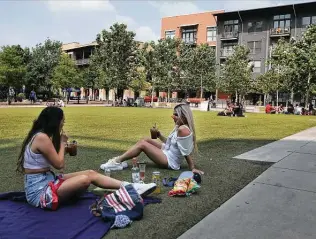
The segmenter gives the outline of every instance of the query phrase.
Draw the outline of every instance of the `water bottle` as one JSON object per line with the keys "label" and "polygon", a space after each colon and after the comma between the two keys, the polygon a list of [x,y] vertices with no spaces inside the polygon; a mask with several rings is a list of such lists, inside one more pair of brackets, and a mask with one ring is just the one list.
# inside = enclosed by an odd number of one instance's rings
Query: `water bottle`
{"label": "water bottle", "polygon": [[132,176],[132,182],[135,183],[139,183],[140,181],[140,171],[138,167],[137,166],[137,158],[133,158]]}

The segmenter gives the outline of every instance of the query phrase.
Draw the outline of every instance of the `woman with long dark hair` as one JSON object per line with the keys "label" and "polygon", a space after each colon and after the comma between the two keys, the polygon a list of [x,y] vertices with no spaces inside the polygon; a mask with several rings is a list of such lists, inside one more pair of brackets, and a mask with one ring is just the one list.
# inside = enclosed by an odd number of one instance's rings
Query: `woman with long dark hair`
{"label": "woman with long dark hair", "polygon": [[[60,108],[54,107],[46,107],[34,122],[30,131],[22,144],[22,148],[17,165],[17,171],[25,174],[24,179],[24,185],[26,196],[28,203],[36,207],[46,208],[56,210],[60,203],[64,202],[83,192],[92,184],[102,188],[111,189],[117,189],[129,183],[120,181],[100,174],[92,170],[88,170],[56,176],[51,170],[52,167],[58,170],[62,170],[65,164],[64,155],[68,137],[62,132],[65,121],[64,113]],[[154,190],[156,186],[155,184],[133,184],[134,188],[143,196],[148,194]]]}

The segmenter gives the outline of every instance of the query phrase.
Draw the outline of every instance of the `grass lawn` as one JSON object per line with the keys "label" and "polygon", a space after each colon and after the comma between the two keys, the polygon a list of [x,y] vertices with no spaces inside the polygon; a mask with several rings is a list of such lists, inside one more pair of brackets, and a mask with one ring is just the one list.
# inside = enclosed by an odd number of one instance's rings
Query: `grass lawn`
{"label": "grass lawn", "polygon": [[[265,164],[234,159],[232,157],[268,143],[316,125],[316,118],[307,116],[270,115],[260,114],[247,114],[247,118],[239,118],[217,117],[216,113],[206,112],[194,112],[200,156],[196,158],[196,163],[200,169],[205,171],[202,186],[198,194],[185,198],[171,198],[167,196],[168,188],[164,188],[160,196],[163,203],[146,206],[143,220],[133,223],[130,228],[110,231],[105,238],[176,238],[230,198],[251,181],[269,167],[269,164]],[[90,169],[99,170],[99,165],[107,159],[117,155],[132,145],[140,138],[149,135],[149,128],[156,122],[161,131],[166,135],[173,129],[173,123],[171,118],[172,110],[158,109],[132,108],[80,107],[70,107],[64,109],[66,117],[65,129],[71,139],[77,139],[79,146],[77,157],[66,157],[67,163],[66,172]],[[18,154],[22,140],[30,128],[32,121],[40,112],[41,108],[1,108],[0,114],[0,191],[21,190],[23,186],[22,176],[16,175],[14,171]],[[131,180],[130,168],[120,172],[112,173],[113,177],[123,180]],[[177,176],[179,172],[164,170],[160,170],[162,177]],[[151,173],[156,167],[149,162],[146,177],[149,182]],[[188,170],[185,163],[182,170]]]}

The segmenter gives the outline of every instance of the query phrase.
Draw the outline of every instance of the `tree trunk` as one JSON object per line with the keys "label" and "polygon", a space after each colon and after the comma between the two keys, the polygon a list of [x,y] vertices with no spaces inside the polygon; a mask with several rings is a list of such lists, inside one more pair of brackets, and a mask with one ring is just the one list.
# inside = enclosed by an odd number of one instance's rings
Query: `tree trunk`
{"label": "tree trunk", "polygon": [[151,107],[153,107],[154,91],[154,84],[152,87],[151,103]]}
{"label": "tree trunk", "polygon": [[290,101],[292,105],[294,102],[294,92],[292,88],[291,93],[291,100]]}
{"label": "tree trunk", "polygon": [[306,95],[305,104],[305,108],[309,107],[308,106],[309,97],[310,87],[311,74],[309,71],[308,78],[308,82]]}
{"label": "tree trunk", "polygon": [[277,89],[276,96],[276,106],[279,106],[279,92]]}

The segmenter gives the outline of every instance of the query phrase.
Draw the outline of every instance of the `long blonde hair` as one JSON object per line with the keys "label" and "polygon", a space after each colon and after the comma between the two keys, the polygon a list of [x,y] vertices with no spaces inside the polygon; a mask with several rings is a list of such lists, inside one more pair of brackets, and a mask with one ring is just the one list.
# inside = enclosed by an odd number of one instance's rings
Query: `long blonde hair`
{"label": "long blonde hair", "polygon": [[182,104],[179,104],[174,107],[174,111],[178,114],[178,116],[181,120],[183,124],[187,124],[187,125],[192,133],[193,134],[194,152],[197,153],[198,151],[197,143],[196,140],[196,136],[194,120],[192,112],[190,107],[189,104],[184,103],[180,103]]}

